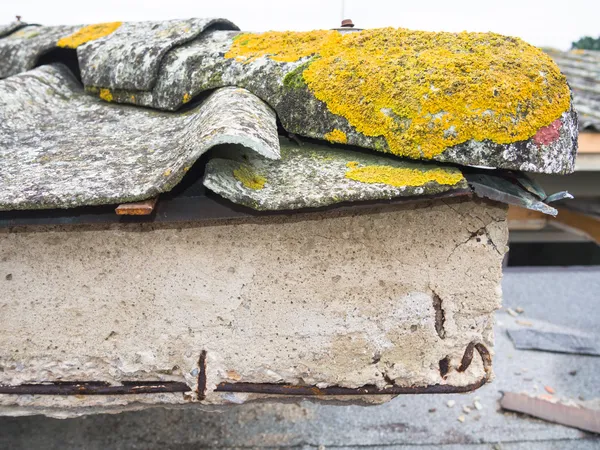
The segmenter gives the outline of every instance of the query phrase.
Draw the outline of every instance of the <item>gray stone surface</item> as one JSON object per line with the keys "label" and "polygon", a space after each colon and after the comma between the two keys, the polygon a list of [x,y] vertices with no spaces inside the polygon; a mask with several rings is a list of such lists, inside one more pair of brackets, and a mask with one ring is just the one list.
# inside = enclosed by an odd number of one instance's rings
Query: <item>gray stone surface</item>
{"label": "gray stone surface", "polygon": [[[282,140],[280,160],[269,160],[249,154],[235,159],[213,159],[208,162],[203,183],[206,187],[231,201],[260,210],[284,210],[324,206],[344,202],[376,200],[384,200],[406,196],[432,195],[450,191],[468,189],[467,183],[459,169],[451,166],[421,163],[389,157],[385,157],[358,151],[311,144],[298,145],[286,140]],[[380,178],[380,182],[364,182],[349,178],[355,169],[348,165],[374,170],[375,179]],[[428,180],[425,175],[432,170],[453,179],[446,184]]]}
{"label": "gray stone surface", "polygon": [[49,65],[0,81],[0,210],[51,208],[65,208],[83,205],[107,204],[145,199],[169,190],[177,184],[202,153],[216,145],[226,143],[241,144],[269,158],[279,158],[279,146],[275,114],[265,103],[244,89],[229,87],[216,90],[201,104],[182,114],[156,112],[141,108],[107,103],[84,93],[65,66]]}
{"label": "gray stone surface", "polygon": [[[156,409],[112,415],[98,415],[75,419],[59,420],[41,417],[0,418],[0,447],[17,450],[122,449],[179,449],[248,447],[275,448],[315,448],[319,446],[346,449],[357,448],[419,450],[445,449],[496,450],[588,450],[600,448],[600,439],[596,436],[558,425],[512,413],[503,413],[497,405],[501,390],[534,393],[543,392],[543,384],[552,386],[560,397],[576,398],[580,395],[588,399],[598,396],[597,374],[600,369],[600,358],[515,350],[506,333],[507,328],[518,327],[516,320],[533,320],[536,327],[551,323],[559,328],[574,327],[598,336],[597,322],[600,312],[596,294],[600,289],[600,273],[598,269],[510,269],[506,270],[503,282],[505,306],[525,308],[523,316],[514,318],[503,312],[497,314],[496,336],[495,381],[472,394],[407,396],[398,397],[388,404],[366,407],[330,405],[325,403],[295,402],[287,404],[266,403],[235,406],[208,411],[194,407],[183,409]],[[464,414],[461,410],[464,405],[472,405],[477,395],[484,409]],[[445,404],[450,398],[457,403],[452,409]],[[465,414],[465,423],[458,422],[457,417]],[[568,373],[577,370],[575,377]]]}
{"label": "gray stone surface", "polygon": [[34,68],[39,58],[45,53],[55,48],[58,40],[73,33],[82,26],[54,26],[50,27],[34,26],[28,26],[0,39],[0,79],[21,73]]}
{"label": "gray stone surface", "polygon": [[210,27],[224,29],[239,30],[234,24],[224,19],[208,19],[173,20],[156,22],[126,22],[109,35],[91,41],[77,48],[77,52],[82,74],[82,80],[86,86],[108,87],[112,89],[149,90],[154,87],[162,59],[169,50],[192,40]]}
{"label": "gray stone surface", "polygon": [[544,50],[554,59],[562,71],[566,76],[573,92],[573,99],[575,108],[578,113],[580,129],[588,129],[600,131],[600,52],[588,50],[574,50],[566,52],[552,49]]}

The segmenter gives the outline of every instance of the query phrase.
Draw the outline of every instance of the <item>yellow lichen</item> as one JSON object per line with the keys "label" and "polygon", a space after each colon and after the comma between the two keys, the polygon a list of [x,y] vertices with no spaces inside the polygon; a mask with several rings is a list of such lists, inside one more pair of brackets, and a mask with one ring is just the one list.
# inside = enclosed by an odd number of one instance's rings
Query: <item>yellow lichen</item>
{"label": "yellow lichen", "polygon": [[242,165],[238,168],[233,171],[234,177],[239,181],[246,187],[250,189],[257,190],[263,189],[267,179],[255,173],[248,165]]}
{"label": "yellow lichen", "polygon": [[383,183],[388,185],[397,187],[412,186],[421,186],[429,182],[435,182],[441,185],[455,185],[465,178],[459,170],[452,168],[440,168],[425,170],[396,167],[371,165],[371,166],[358,167],[358,162],[352,161],[347,163],[349,170],[345,173],[346,178],[365,183]]}
{"label": "yellow lichen", "polygon": [[401,156],[432,158],[450,147],[473,139],[479,141],[489,140],[503,145],[531,138],[542,127],[550,124],[570,107],[570,93],[565,78],[549,56],[519,39],[491,33],[436,33],[387,28],[342,34],[336,31],[246,33],[238,36],[225,56],[246,63],[265,56],[276,61],[292,62],[316,54],[301,76],[315,97],[324,102],[332,113],[342,116],[359,132],[370,137],[384,137],[391,152]]}
{"label": "yellow lichen", "polygon": [[99,93],[99,97],[104,100],[108,102],[110,102],[113,100],[113,96],[110,90],[105,88],[101,88]]}
{"label": "yellow lichen", "polygon": [[325,134],[324,137],[327,141],[334,143],[338,143],[345,144],[347,143],[347,137],[346,133],[341,130],[337,129],[335,129],[330,132]]}
{"label": "yellow lichen", "polygon": [[191,97],[189,93],[185,93],[183,97],[183,102],[184,104],[189,102],[191,99]]}
{"label": "yellow lichen", "polygon": [[109,23],[102,23],[83,27],[76,32],[68,36],[61,38],[57,43],[57,47],[70,48],[75,48],[87,42],[109,35],[121,26],[122,22],[113,22]]}

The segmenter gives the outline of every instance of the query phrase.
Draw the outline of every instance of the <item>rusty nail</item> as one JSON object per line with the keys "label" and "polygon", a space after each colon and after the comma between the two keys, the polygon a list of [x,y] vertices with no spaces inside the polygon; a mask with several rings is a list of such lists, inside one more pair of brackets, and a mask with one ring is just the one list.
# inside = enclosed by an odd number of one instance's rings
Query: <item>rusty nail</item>
{"label": "rusty nail", "polygon": [[200,355],[198,364],[199,366],[198,383],[197,394],[199,400],[204,400],[206,396],[206,387],[207,383],[206,368],[206,358],[207,354],[206,350],[203,350]]}

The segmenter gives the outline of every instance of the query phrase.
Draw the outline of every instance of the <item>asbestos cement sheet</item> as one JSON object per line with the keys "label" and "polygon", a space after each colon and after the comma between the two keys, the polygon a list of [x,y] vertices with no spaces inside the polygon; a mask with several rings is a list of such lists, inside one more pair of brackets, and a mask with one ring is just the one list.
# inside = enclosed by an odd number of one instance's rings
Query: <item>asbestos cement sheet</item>
{"label": "asbestos cement sheet", "polygon": [[231,87],[216,90],[199,105],[183,113],[174,114],[109,103],[86,94],[65,66],[58,64],[46,66],[0,81],[0,210],[59,208],[128,202],[147,199],[172,188],[203,153],[215,145],[226,143],[240,144],[268,158],[279,158],[279,147],[275,113],[265,103],[244,89]]}
{"label": "asbestos cement sheet", "polygon": [[259,210],[282,210],[324,206],[345,202],[392,199],[397,197],[428,196],[455,191],[460,192],[468,188],[461,171],[455,167],[422,163],[375,155],[359,151],[312,144],[297,145],[288,141],[281,141],[281,159],[276,161],[258,157],[249,153],[242,158],[232,159],[213,159],[208,162],[203,183],[207,188],[234,202]]}

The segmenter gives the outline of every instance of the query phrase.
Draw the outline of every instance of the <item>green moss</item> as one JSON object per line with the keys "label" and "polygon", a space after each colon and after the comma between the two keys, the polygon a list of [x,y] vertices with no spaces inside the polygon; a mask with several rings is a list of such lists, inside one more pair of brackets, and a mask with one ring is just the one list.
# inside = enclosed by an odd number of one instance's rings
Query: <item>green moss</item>
{"label": "green moss", "polygon": [[300,89],[305,87],[306,83],[303,77],[303,73],[308,67],[316,58],[313,58],[308,61],[300,65],[293,70],[286,74],[283,80],[283,84],[286,88],[295,89]]}

